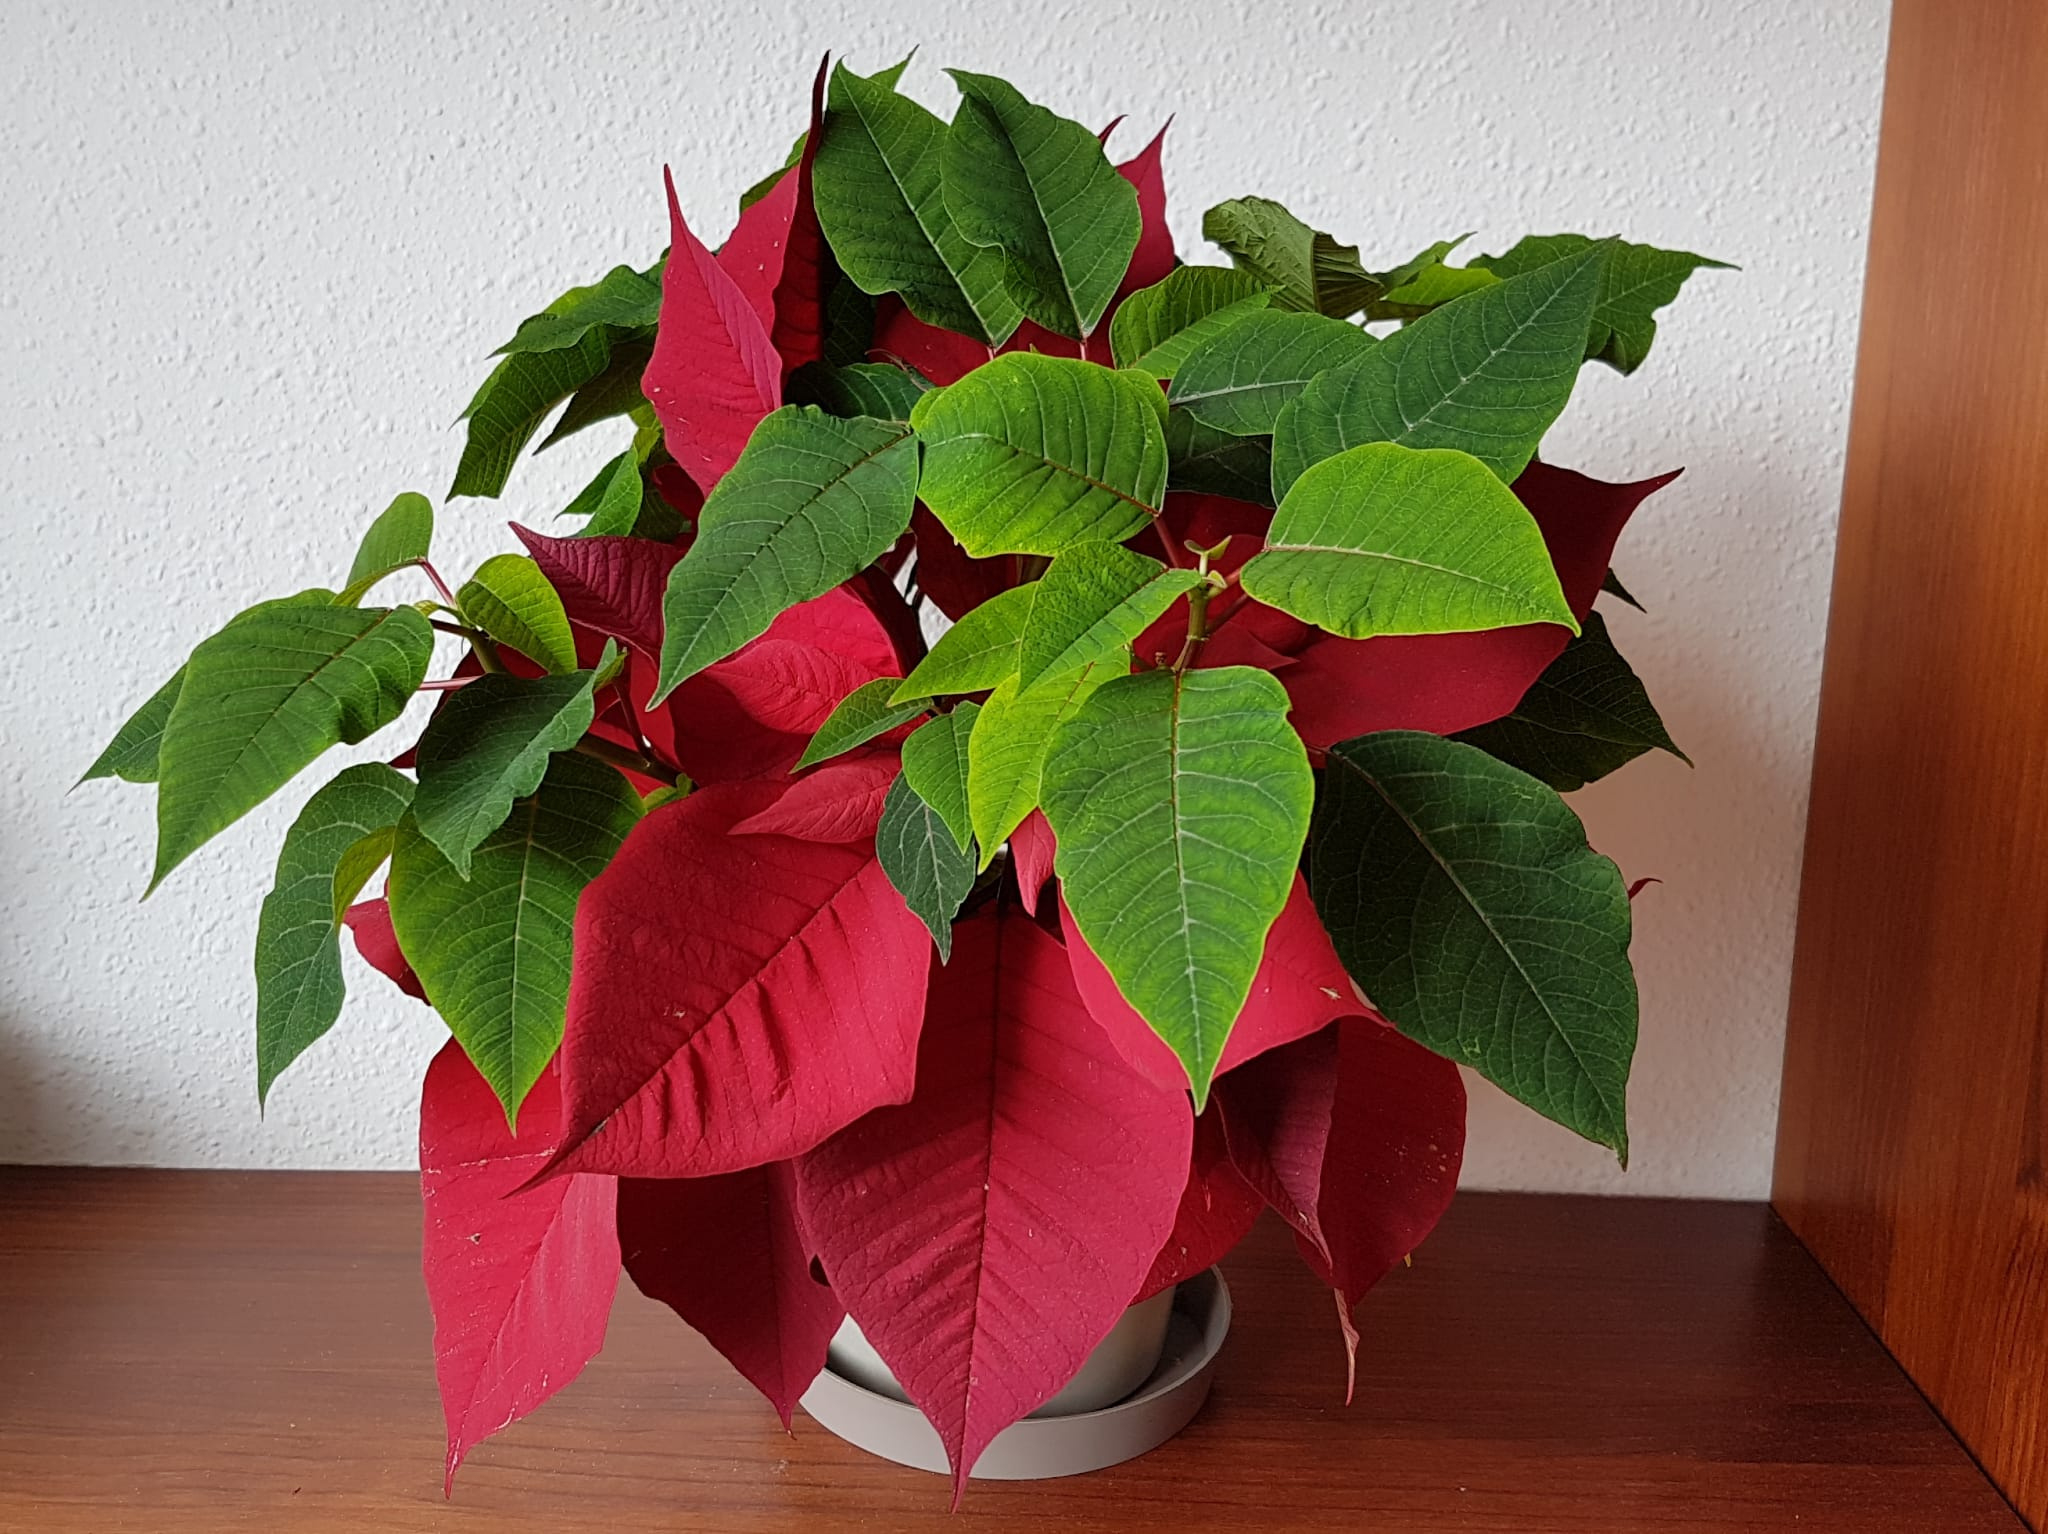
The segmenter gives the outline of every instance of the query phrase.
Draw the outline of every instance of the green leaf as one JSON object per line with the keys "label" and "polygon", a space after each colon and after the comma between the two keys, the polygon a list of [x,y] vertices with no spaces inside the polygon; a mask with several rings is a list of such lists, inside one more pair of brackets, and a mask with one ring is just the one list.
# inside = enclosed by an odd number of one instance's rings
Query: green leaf
{"label": "green leaf", "polygon": [[899,705],[891,702],[891,695],[901,686],[898,678],[884,677],[865,683],[847,695],[821,724],[792,770],[798,771],[862,745],[927,711],[927,699],[920,697]]}
{"label": "green leaf", "polygon": [[1287,694],[1270,674],[1244,666],[1176,672],[1156,670],[1117,679],[1096,690],[1054,737],[1043,769],[1043,809],[1059,843],[1055,864],[1073,920],[1128,1002],[1182,1061],[1200,1112],[1228,1034],[1249,993],[1269,929],[1288,897],[1309,824],[1314,784],[1305,749],[1289,723]]}
{"label": "green leaf", "polygon": [[1240,436],[1270,435],[1280,410],[1321,373],[1372,349],[1375,338],[1355,325],[1314,314],[1275,310],[1250,315],[1192,350],[1176,372],[1168,399],[1207,425]]}
{"label": "green leaf", "polygon": [[359,547],[338,602],[353,607],[373,585],[388,575],[428,558],[434,521],[432,507],[425,497],[415,493],[402,493],[372,522]]}
{"label": "green leaf", "polygon": [[964,854],[973,841],[967,794],[969,738],[980,709],[974,702],[963,702],[950,712],[940,714],[914,732],[904,744],[902,752],[902,780],[939,815]]}
{"label": "green leaf", "polygon": [[1019,644],[1040,585],[1033,582],[1002,592],[969,611],[943,635],[889,698],[894,705],[940,695],[988,691],[1017,671]]}
{"label": "green leaf", "polygon": [[1356,447],[1313,465],[1294,485],[1275,514],[1262,551],[1245,564],[1239,578],[1247,595],[1346,638],[1464,632],[1535,622],[1557,624],[1578,632],[1538,525],[1510,488],[1469,455],[1446,449],[1416,449],[1380,442]]}
{"label": "green leaf", "polygon": [[660,265],[643,274],[623,264],[612,269],[594,285],[572,288],[543,312],[523,321],[513,339],[498,349],[501,354],[559,351],[579,344],[595,326],[609,326],[630,329],[652,329],[659,319],[661,299]]}
{"label": "green leaf", "polygon": [[876,835],[876,853],[885,874],[911,910],[931,931],[943,963],[950,958],[953,920],[972,887],[977,866],[972,852],[962,850],[936,810],[919,797],[906,776],[899,775],[886,796]]}
{"label": "green leaf", "polygon": [[1444,264],[1439,257],[1460,241],[1446,241],[1432,247],[1413,270],[1403,269],[1396,280],[1390,278],[1386,294],[1366,307],[1368,320],[1411,320],[1467,294],[1498,283],[1500,277],[1482,266],[1455,267]]}
{"label": "green leaf", "polygon": [[1690,764],[1690,759],[1674,744],[1639,678],[1613,645],[1603,619],[1596,612],[1585,619],[1583,631],[1539,677],[1510,715],[1456,736],[1564,793],[1603,777],[1650,749],[1661,749]]}
{"label": "green leaf", "polygon": [[1311,229],[1281,205],[1264,198],[1243,198],[1220,204],[1204,214],[1202,235],[1226,250],[1236,267],[1275,291],[1274,306],[1344,318],[1356,314],[1381,293],[1379,282],[1361,268],[1356,247],[1339,245],[1331,236]]}
{"label": "green leaf", "polygon": [[907,423],[918,398],[932,387],[929,381],[910,368],[888,364],[867,363],[836,367],[824,362],[810,362],[797,369],[790,378],[786,397],[791,404],[814,404],[841,418],[865,417]]}
{"label": "green leaf", "polygon": [[465,621],[554,674],[576,670],[574,639],[561,598],[529,556],[502,554],[486,559],[457,593],[457,605]]}
{"label": "green leaf", "polygon": [[1636,1036],[1638,995],[1628,957],[1631,909],[1616,865],[1589,849],[1581,823],[1551,789],[1472,746],[1417,732],[1385,732],[1344,742],[1329,751],[1307,863],[1311,894],[1341,960],[1377,1008],[1411,1039],[1478,1072],[1547,1117],[1626,1157],[1625,1087]]}
{"label": "green leaf", "polygon": [[916,318],[997,346],[1010,337],[1023,315],[1005,286],[1001,253],[976,246],[958,227],[943,195],[941,162],[948,131],[943,121],[878,78],[864,79],[839,65],[832,74],[823,135],[813,162],[814,201],[820,224],[843,271],[865,293],[898,292]]}
{"label": "green leaf", "polygon": [[808,143],[809,133],[807,129],[798,133],[784,161],[775,169],[744,190],[739,199],[739,211],[742,215],[752,206],[770,193],[789,170],[798,164]]}
{"label": "green leaf", "polygon": [[1610,567],[1603,578],[1601,592],[1613,595],[1623,602],[1641,612],[1646,610],[1640,601],[1634,597],[1624,585],[1614,570]]}
{"label": "green leaf", "polygon": [[158,774],[158,754],[162,735],[183,684],[185,674],[183,666],[127,719],[107,746],[77,782],[114,777],[137,784],[156,782]]}
{"label": "green leaf", "polygon": [[451,695],[434,715],[420,741],[417,754],[418,794],[412,810],[418,830],[441,851],[459,875],[468,877],[473,849],[504,821],[514,802],[537,791],[554,753],[571,748],[589,730],[595,715],[595,690],[617,656],[616,644],[609,639],[597,668],[532,679],[507,674],[485,675]]}
{"label": "green leaf", "polygon": [[[1586,358],[1601,361],[1627,375],[1643,363],[1656,337],[1655,312],[1674,300],[1687,277],[1699,269],[1733,270],[1728,264],[1693,254],[1615,240],[1599,242],[1611,249],[1585,350]],[[1585,235],[1528,236],[1503,255],[1479,258],[1473,266],[1486,268],[1502,278],[1511,278],[1585,251],[1597,243]]]}
{"label": "green leaf", "polygon": [[1568,400],[1577,375],[1605,258],[1604,246],[1487,288],[1424,316],[1314,382],[1283,413],[1275,429],[1273,488],[1281,496],[1309,465],[1360,444],[1385,441],[1415,448],[1456,448],[1478,458],[1506,482],[1517,477]]}
{"label": "green leaf", "polygon": [[1122,672],[1108,662],[1071,676],[1052,680],[1022,693],[1014,676],[1003,681],[984,703],[969,740],[969,805],[972,824],[985,866],[1021,822],[1040,804],[1043,768],[1050,740],[1058,727],[1075,714],[1094,691]]}
{"label": "green leaf", "polygon": [[640,518],[646,493],[640,454],[636,449],[628,449],[601,469],[596,477],[560,514],[565,517],[582,516],[588,518],[581,536],[614,536],[630,534]]}
{"label": "green leaf", "polygon": [[314,591],[251,608],[197,647],[186,665],[182,687],[165,725],[159,758],[158,843],[152,890],[188,855],[262,801],[335,743],[357,743],[396,718],[424,679],[434,640],[426,618],[413,608],[365,609],[336,606],[330,592]]}
{"label": "green leaf", "polygon": [[574,913],[582,889],[605,867],[639,817],[641,800],[621,774],[578,753],[553,756],[538,792],[516,805],[510,817],[477,848],[465,880],[409,818],[399,825],[387,890],[394,933],[430,1000],[506,1109],[508,1124],[516,1124],[517,1107],[554,1054],[562,1036],[571,965]]}
{"label": "green leaf", "polygon": [[556,422],[535,450],[541,452],[590,426],[648,408],[640,382],[653,353],[652,336],[613,331],[611,352],[603,368],[573,391]]}
{"label": "green leaf", "polygon": [[512,354],[500,361],[472,399],[462,418],[468,422],[467,439],[449,495],[495,497],[502,492],[517,458],[550,411],[605,370],[611,351],[612,331],[602,326],[590,329],[576,344],[558,350]]}
{"label": "green leaf", "polygon": [[1190,351],[1269,303],[1272,295],[1251,276],[1236,269],[1186,266],[1176,269],[1158,283],[1130,294],[1118,307],[1111,323],[1111,350],[1119,367],[1140,370],[1158,379],[1170,379]]}
{"label": "green leaf", "polygon": [[1272,444],[1269,437],[1242,437],[1207,426],[1185,410],[1171,410],[1165,430],[1169,456],[1168,488],[1173,491],[1215,494],[1264,505],[1272,505]]}
{"label": "green leaf", "polygon": [[1149,524],[1164,496],[1167,456],[1155,385],[1140,377],[1077,360],[1013,352],[997,358],[949,387],[921,397],[911,419],[926,452],[919,495],[973,557],[1010,553],[1054,554],[1080,540],[1123,541]]}
{"label": "green leaf", "polygon": [[941,155],[945,203],[968,240],[1002,253],[1006,283],[1027,316],[1049,330],[1082,339],[1094,332],[1129,266],[1142,226],[1135,190],[1110,163],[1095,132],[1033,103],[997,77],[949,69],[963,96]]}
{"label": "green leaf", "polygon": [[917,443],[901,425],[863,418],[842,421],[813,406],[784,406],[759,423],[737,462],[707,498],[699,514],[696,540],[669,576],[663,609],[665,628],[656,703],[688,678],[762,634],[781,611],[830,591],[886,551],[907,528],[917,490]]}
{"label": "green leaf", "polygon": [[1058,678],[1116,656],[1204,578],[1192,569],[1165,569],[1159,562],[1114,544],[1080,543],[1059,554],[1040,581],[1018,651],[1017,677],[1020,689],[1029,690],[1043,678]]}
{"label": "green leaf", "polygon": [[[413,783],[386,764],[369,763],[346,769],[311,797],[287,832],[272,885],[261,908],[255,951],[258,1104],[281,1073],[333,1026],[345,995],[339,940],[342,914],[389,850],[390,832],[412,801]],[[366,845],[376,850],[367,857],[358,851]]]}

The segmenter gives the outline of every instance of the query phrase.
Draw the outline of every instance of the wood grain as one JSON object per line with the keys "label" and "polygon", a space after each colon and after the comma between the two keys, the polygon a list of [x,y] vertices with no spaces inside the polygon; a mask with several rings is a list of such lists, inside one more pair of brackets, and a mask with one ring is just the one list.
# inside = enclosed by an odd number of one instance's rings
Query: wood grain
{"label": "wood grain", "polygon": [[1415,1261],[1367,1301],[1358,1402],[1342,1407],[1342,1364],[1328,1297],[1298,1266],[1284,1231],[1265,1224],[1227,1265],[1238,1314],[1212,1402],[1177,1441],[1131,1465],[1059,1483],[973,1485],[962,1514],[949,1518],[943,1480],[869,1459],[800,1418],[793,1437],[701,1341],[638,1295],[621,1297],[606,1353],[558,1399],[477,1451],[445,1504],[412,1180],[360,1174],[70,1172],[0,1171],[0,1527],[58,1534],[288,1534],[484,1530],[505,1534],[635,1530],[1239,1530],[1638,1534],[1926,1531],[2015,1534],[2020,1525],[1789,1233],[1762,1206],[1468,1195]]}
{"label": "wood grain", "polygon": [[2025,1514],[2048,1528],[2048,802],[2048,7],[2039,0],[1896,0],[1863,323],[1807,840],[1775,1187],[1778,1207]]}

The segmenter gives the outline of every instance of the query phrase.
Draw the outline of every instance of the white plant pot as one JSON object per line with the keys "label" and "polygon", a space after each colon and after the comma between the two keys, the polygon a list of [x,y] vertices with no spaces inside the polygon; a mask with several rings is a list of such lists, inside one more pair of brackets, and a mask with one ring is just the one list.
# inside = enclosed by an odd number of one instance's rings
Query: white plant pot
{"label": "white plant pot", "polygon": [[[1229,1292],[1217,1270],[1212,1269],[1128,1311],[1069,1384],[1031,1416],[998,1434],[970,1473],[976,1479],[1042,1479],[1082,1473],[1123,1462],[1163,1443],[1189,1422],[1206,1398],[1230,1316]],[[906,1396],[850,1317],[833,1340],[826,1369],[801,1399],[806,1412],[835,1435],[896,1463],[943,1474],[948,1467],[938,1434]]]}

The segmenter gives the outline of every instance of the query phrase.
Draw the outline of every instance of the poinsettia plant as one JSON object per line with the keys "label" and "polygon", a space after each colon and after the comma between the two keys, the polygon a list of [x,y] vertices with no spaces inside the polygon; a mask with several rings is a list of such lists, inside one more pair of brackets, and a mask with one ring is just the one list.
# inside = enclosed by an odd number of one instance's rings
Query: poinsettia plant
{"label": "poinsettia plant", "polygon": [[[466,1451],[567,1383],[599,1347],[620,1268],[709,1338],[788,1420],[849,1312],[937,1429],[960,1483],[992,1436],[1054,1395],[1128,1306],[1218,1261],[1266,1206],[1284,1216],[1355,1349],[1353,1307],[1430,1232],[1455,1188],[1465,1125],[1460,1065],[1625,1158],[1624,1092],[1637,1025],[1628,888],[1559,795],[1672,741],[1594,607],[1629,515],[1671,475],[1609,485],[1536,457],[1586,361],[1633,371],[1697,256],[1602,238],[1544,235],[1460,264],[1450,240],[1386,269],[1258,197],[1223,203],[1202,224],[1229,264],[1184,264],[1166,225],[1160,138],[1118,165],[1097,136],[990,76],[960,71],[950,124],[898,89],[901,67],[864,78],[841,65],[815,82],[808,128],[714,252],[670,195],[668,254],[571,290],[520,325],[472,402],[453,495],[493,498],[551,414],[547,445],[608,422],[631,440],[571,503],[574,537],[533,532],[453,585],[430,563],[431,505],[405,494],[374,522],[340,584],[258,603],[202,642],[86,774],[157,784],[156,880],[331,749],[390,726],[421,691],[438,695],[422,734],[391,762],[349,766],[313,794],[287,834],[256,939],[258,1095],[336,1022],[345,989],[339,934],[447,1024],[420,1109],[426,1252],[452,1477]],[[372,601],[411,574],[418,601]]]}

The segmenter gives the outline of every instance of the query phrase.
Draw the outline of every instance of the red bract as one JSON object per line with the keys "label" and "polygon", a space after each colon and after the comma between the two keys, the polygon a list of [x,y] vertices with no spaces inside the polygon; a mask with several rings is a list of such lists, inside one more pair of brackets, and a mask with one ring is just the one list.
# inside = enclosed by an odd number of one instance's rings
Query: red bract
{"label": "red bract", "polygon": [[662,636],[662,601],[668,577],[685,552],[679,546],[630,537],[551,538],[514,524],[513,530],[560,597],[571,624],[596,635],[615,637],[650,663],[658,663]]}
{"label": "red bract", "polygon": [[1009,843],[1014,872],[1022,904],[1027,913],[1036,915],[1038,899],[1047,881],[1051,878],[1056,847],[1055,838],[1041,811],[1034,809],[1012,834]]}
{"label": "red bract", "polygon": [[846,1314],[830,1287],[812,1277],[809,1253],[796,1224],[791,1170],[787,1162],[714,1177],[685,1179],[621,1179],[618,1189],[618,1238],[626,1273],[644,1294],[667,1305],[702,1335],[772,1403],[787,1429],[794,1406],[824,1365],[830,1340]]}
{"label": "red bract", "polygon": [[665,174],[671,219],[671,248],[664,275],[661,311],[653,353],[643,376],[643,391],[662,426],[667,450],[705,493],[734,464],[759,420],[781,404],[782,364],[759,313],[684,221],[671,176]]}
{"label": "red bract", "polygon": [[813,209],[811,190],[812,164],[821,138],[827,66],[822,63],[813,84],[810,125],[797,164],[784,173],[771,192],[746,209],[717,258],[721,267],[732,276],[769,329],[774,348],[782,360],[783,375],[822,356],[825,288],[836,267]]}
{"label": "red bract", "polygon": [[1059,944],[1022,914],[989,908],[957,925],[952,960],[933,974],[915,1099],[874,1113],[798,1160],[798,1186],[805,1224],[836,1290],[904,1389],[937,1428],[953,1469],[956,1505],[971,1466],[993,1437],[1061,1389],[1133,1300],[1172,1227],[1189,1166],[1191,1115],[1184,1094],[1160,1092],[1123,1062],[1081,1005]]}
{"label": "red bract", "polygon": [[706,787],[647,816],[580,899],[575,928],[575,959],[562,1054],[564,1130],[554,1169],[655,1177],[705,1176],[752,1167],[806,1150],[872,1108],[910,1097],[931,938],[887,881],[870,845],[803,842],[776,835],[732,835],[734,825],[769,808],[780,794],[773,784],[734,784]]}
{"label": "red bract", "polygon": [[1163,280],[1177,265],[1173,238],[1166,219],[1166,199],[1162,160],[1166,129],[1164,125],[1140,153],[1116,169],[1136,191],[1142,221],[1139,241],[1119,290],[1118,298]]}
{"label": "red bract", "polygon": [[409,995],[422,1001],[426,1000],[424,988],[399,948],[392,925],[387,902],[381,898],[351,904],[343,916],[362,958]]}
{"label": "red bract", "polygon": [[1309,1263],[1338,1294],[1350,1372],[1355,1370],[1356,1333],[1350,1315],[1366,1292],[1425,1239],[1452,1200],[1462,1159],[1466,1098],[1457,1067],[1370,1018],[1352,1018],[1269,1054],[1218,1080],[1217,1093],[1232,1161],[1245,1180],[1290,1224]]}
{"label": "red bract", "polygon": [[1137,1303],[1198,1274],[1223,1259],[1248,1233],[1265,1204],[1229,1160],[1220,1112],[1211,1109],[1195,1121],[1191,1167],[1171,1231],[1135,1299]]}
{"label": "red bract", "polygon": [[800,839],[839,843],[867,841],[873,837],[888,792],[900,768],[900,755],[895,749],[869,749],[815,766],[793,782],[771,806],[733,825],[733,834],[773,834]]}
{"label": "red bract", "polygon": [[446,1491],[471,1447],[531,1411],[575,1378],[603,1344],[619,1271],[614,1182],[607,1177],[566,1177],[521,1190],[545,1161],[558,1125],[557,1072],[545,1072],[522,1104],[518,1137],[509,1134],[500,1102],[453,1041],[435,1057],[426,1077],[421,1107],[420,1152],[424,1210],[423,1269],[435,1320],[437,1372],[447,1426]]}
{"label": "red bract", "polygon": [[[1220,1076],[1260,1054],[1315,1032],[1337,1017],[1360,1013],[1367,1005],[1338,960],[1312,904],[1305,881],[1297,873],[1291,895],[1267,937],[1264,953],[1245,1003],[1229,1034],[1216,1072]],[[1090,1011],[1131,1065],[1164,1089],[1185,1089],[1187,1075],[1174,1054],[1122,997],[1110,975],[1077,931],[1062,899],[1060,908],[1068,955],[1078,989]]]}

